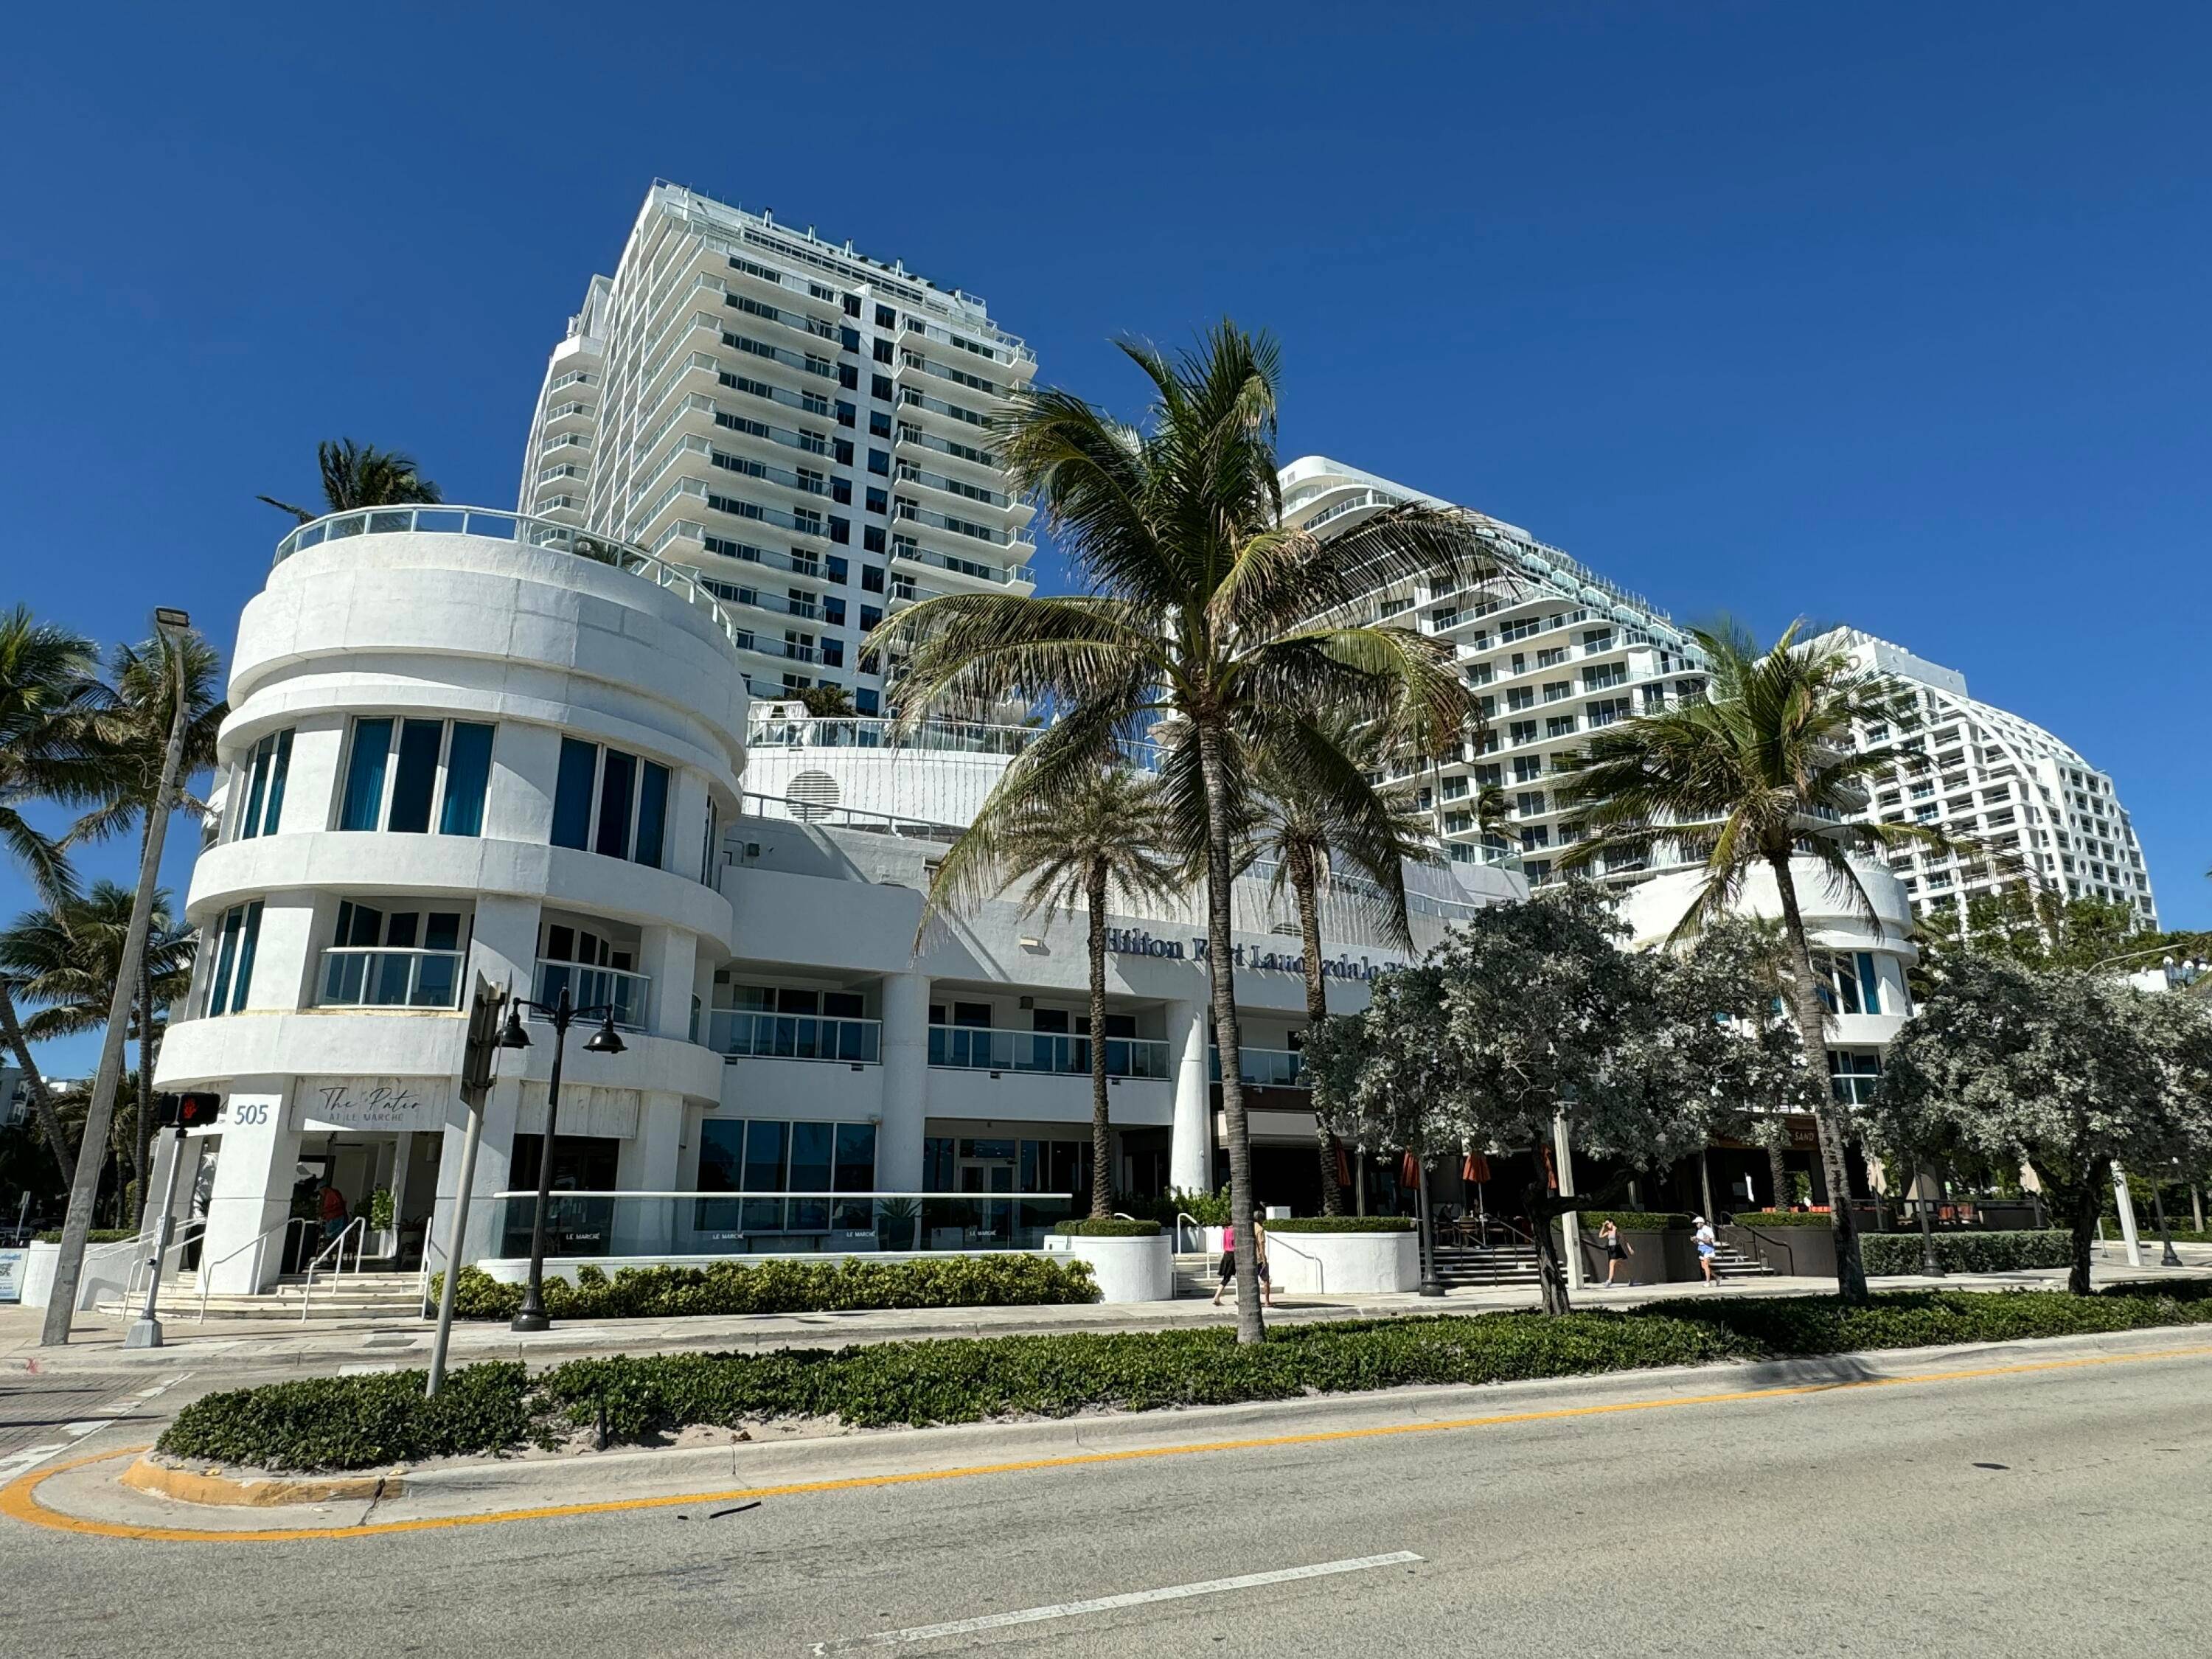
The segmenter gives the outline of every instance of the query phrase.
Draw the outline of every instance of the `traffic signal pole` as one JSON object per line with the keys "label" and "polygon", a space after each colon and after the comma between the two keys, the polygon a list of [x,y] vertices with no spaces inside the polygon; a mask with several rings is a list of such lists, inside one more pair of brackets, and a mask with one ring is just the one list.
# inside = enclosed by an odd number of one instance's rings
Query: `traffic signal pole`
{"label": "traffic signal pole", "polygon": [[185,1136],[184,1124],[179,1121],[173,1127],[169,1160],[155,1231],[144,1308],[126,1334],[124,1346],[128,1349],[162,1347],[164,1341],[162,1328],[157,1316],[157,1302],[164,1259],[170,1242],[173,1220],[173,1207]]}
{"label": "traffic signal pole", "polygon": [[445,1377],[458,1279],[488,1095],[492,1085],[500,1018],[507,994],[477,975],[464,1054],[460,1091],[467,1115],[452,1222],[449,1230],[433,1346],[425,1390],[426,1399],[439,1393]]}

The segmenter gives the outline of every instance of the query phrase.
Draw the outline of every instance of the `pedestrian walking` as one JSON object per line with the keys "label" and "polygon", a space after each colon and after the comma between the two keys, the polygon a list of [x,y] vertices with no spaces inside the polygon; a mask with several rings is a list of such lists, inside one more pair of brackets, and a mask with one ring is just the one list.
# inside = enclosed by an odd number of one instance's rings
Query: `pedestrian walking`
{"label": "pedestrian walking", "polygon": [[[1265,1307],[1273,1308],[1272,1286],[1269,1271],[1267,1238],[1261,1218],[1256,1212],[1251,1219],[1256,1275],[1261,1289]],[[1224,1249],[1219,1262],[1218,1285],[1212,1305],[1219,1306],[1223,1292],[1234,1285],[1237,1273],[1234,1226],[1224,1229]]]}
{"label": "pedestrian walking", "polygon": [[1713,1226],[1701,1215],[1694,1218],[1695,1231],[1694,1238],[1705,1285],[1715,1288],[1719,1283],[1716,1276],[1717,1237]]}
{"label": "pedestrian walking", "polygon": [[1602,1224],[1599,1236],[1606,1260],[1606,1276],[1603,1287],[1613,1287],[1616,1283],[1616,1271],[1631,1253],[1616,1223],[1609,1218]]}

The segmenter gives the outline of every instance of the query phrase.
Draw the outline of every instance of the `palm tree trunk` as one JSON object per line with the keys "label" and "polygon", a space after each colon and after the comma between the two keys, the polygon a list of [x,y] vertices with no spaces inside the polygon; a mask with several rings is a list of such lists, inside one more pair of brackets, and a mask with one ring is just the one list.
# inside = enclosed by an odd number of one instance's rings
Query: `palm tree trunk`
{"label": "palm tree trunk", "polygon": [[1106,1035],[1106,946],[1107,872],[1104,862],[1094,862],[1086,876],[1090,1005],[1090,1066],[1092,1096],[1092,1125],[1091,1218],[1103,1220],[1111,1216],[1109,1196],[1112,1187]]}
{"label": "palm tree trunk", "polygon": [[1219,730],[1200,723],[1197,736],[1207,805],[1207,854],[1208,962],[1215,1039],[1219,1048],[1223,1111],[1229,1155],[1231,1224],[1236,1260],[1238,1342],[1258,1343],[1264,1337],[1254,1243],[1250,1146],[1241,1078],[1241,1031],[1235,1001],[1232,908],[1233,872],[1231,824]]}
{"label": "palm tree trunk", "polygon": [[12,1001],[12,988],[9,981],[0,978],[0,1033],[21,1072],[40,1127],[55,1157],[65,1187],[75,1168],[73,1156],[40,1072],[28,1048]]}
{"label": "palm tree trunk", "polygon": [[1790,1200],[1789,1174],[1784,1152],[1778,1142],[1770,1140],[1766,1147],[1770,1166],[1770,1176],[1773,1192],[1772,1205],[1778,1211],[1789,1208]]}
{"label": "palm tree trunk", "polygon": [[1810,955],[1809,943],[1785,852],[1769,862],[1775,875],[1795,971],[1791,990],[1799,1035],[1814,1086],[1815,1119],[1835,1247],[1839,1297],[1847,1304],[1863,1304],[1869,1299],[1852,1208],[1844,1152],[1846,1131],[1828,1084],[1827,1048],[1825,1036],[1826,1009],[1819,996]]}
{"label": "palm tree trunk", "polygon": [[[1328,1018],[1318,912],[1317,873],[1311,848],[1294,848],[1290,865],[1290,876],[1299,913],[1304,960],[1306,1010],[1310,1030]],[[1332,1217],[1342,1213],[1342,1200],[1337,1179],[1340,1153],[1336,1135],[1317,1109],[1316,1116],[1322,1214]]]}
{"label": "palm tree trunk", "polygon": [[2070,1239],[2069,1290],[2073,1295],[2087,1297],[2092,1293],[2091,1271],[2092,1249],[2102,1209],[2103,1194],[2094,1174],[2087,1176],[2066,1196],[2071,1199]]}

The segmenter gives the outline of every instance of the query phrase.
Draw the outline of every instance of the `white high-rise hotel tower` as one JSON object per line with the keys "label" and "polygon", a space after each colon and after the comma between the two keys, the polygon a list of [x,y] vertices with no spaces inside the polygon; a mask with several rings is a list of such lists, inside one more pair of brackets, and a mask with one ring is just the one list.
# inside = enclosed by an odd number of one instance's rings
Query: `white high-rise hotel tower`
{"label": "white high-rise hotel tower", "polygon": [[585,528],[700,571],[738,623],[747,684],[763,697],[822,684],[849,688],[860,714],[878,712],[888,667],[863,654],[860,643],[887,611],[938,592],[1031,592],[1030,507],[1010,498],[986,428],[1003,404],[1036,370],[1029,348],[991,323],[983,301],[752,213],[662,181],[652,186],[612,277],[596,276],[550,360],[529,434],[520,510]]}

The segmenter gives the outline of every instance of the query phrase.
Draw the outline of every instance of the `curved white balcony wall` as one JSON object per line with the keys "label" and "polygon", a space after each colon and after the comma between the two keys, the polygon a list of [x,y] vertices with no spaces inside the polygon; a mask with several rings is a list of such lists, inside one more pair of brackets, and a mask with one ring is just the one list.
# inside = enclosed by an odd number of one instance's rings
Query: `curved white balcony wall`
{"label": "curved white balcony wall", "polygon": [[[1013,757],[1009,753],[969,752],[939,747],[855,747],[796,744],[763,744],[757,741],[748,752],[744,781],[748,811],[814,822],[866,826],[887,821],[962,827],[970,823]],[[884,727],[883,721],[821,722],[823,735]]]}

